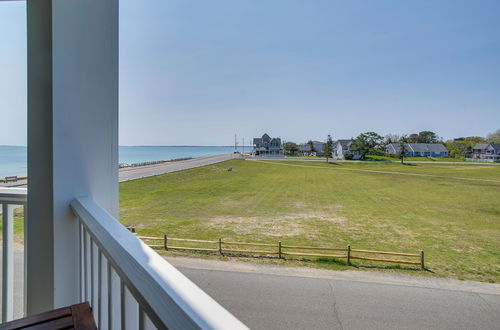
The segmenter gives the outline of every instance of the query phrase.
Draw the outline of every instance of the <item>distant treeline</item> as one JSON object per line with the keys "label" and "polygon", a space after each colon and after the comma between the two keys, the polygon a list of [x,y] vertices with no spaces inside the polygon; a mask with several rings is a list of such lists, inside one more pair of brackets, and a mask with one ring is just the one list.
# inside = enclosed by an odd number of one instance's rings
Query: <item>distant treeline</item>
{"label": "distant treeline", "polygon": [[[430,131],[422,131],[418,133],[404,134],[389,134],[382,136],[375,132],[367,132],[359,134],[356,138],[352,138],[351,149],[359,151],[362,160],[368,155],[393,156],[386,153],[386,146],[391,143],[402,145],[406,143],[443,143],[449,152],[449,157],[458,158],[466,158],[471,156],[473,147],[479,143],[500,143],[500,128],[484,137],[475,136],[463,137],[459,137],[445,141],[434,132]],[[286,154],[295,154],[299,149],[297,144],[293,142],[287,142],[284,146],[284,150]],[[307,143],[313,145],[312,140]],[[329,134],[327,141],[331,139]],[[404,146],[401,151],[404,153]],[[397,155],[400,157],[404,155]]]}

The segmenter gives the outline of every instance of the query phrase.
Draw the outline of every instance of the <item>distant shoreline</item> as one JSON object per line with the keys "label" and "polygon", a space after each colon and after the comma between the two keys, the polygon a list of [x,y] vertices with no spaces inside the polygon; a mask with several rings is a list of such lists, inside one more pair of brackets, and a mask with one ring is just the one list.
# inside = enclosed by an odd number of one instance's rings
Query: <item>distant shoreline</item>
{"label": "distant shoreline", "polygon": [[[155,162],[176,159],[195,158],[221,154],[232,153],[236,150],[241,152],[244,147],[240,146],[236,149],[232,146],[185,146],[119,146],[118,161],[119,164],[135,164]],[[0,146],[0,177],[11,176],[26,176],[27,172],[27,147],[23,146]],[[244,151],[251,150],[245,146]]]}

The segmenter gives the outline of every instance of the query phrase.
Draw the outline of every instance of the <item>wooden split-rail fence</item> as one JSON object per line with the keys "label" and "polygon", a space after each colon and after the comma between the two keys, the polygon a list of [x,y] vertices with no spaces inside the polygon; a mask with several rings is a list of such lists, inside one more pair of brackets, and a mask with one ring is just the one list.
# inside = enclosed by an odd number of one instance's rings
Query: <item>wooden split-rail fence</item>
{"label": "wooden split-rail fence", "polygon": [[[405,264],[418,265],[425,270],[424,257],[424,250],[417,253],[406,253],[383,251],[379,251],[360,249],[354,249],[349,245],[345,248],[303,246],[283,245],[281,241],[276,244],[239,242],[231,241],[225,241],[220,238],[216,241],[212,240],[201,240],[169,237],[166,235],[163,237],[137,236],[153,247],[168,250],[179,250],[194,251],[213,252],[221,254],[227,253],[232,254],[245,254],[274,255],[281,259],[287,256],[321,257],[328,258],[346,259],[348,264],[353,260],[359,260]],[[173,245],[173,242],[181,242],[201,244],[213,244],[216,246],[212,248]],[[365,255],[375,255],[405,257],[408,259],[393,259],[378,257],[369,257]],[[265,249],[242,249],[241,246],[263,248]],[[162,244],[154,244],[153,242],[162,241]],[[303,252],[304,251],[312,251],[315,253]]]}

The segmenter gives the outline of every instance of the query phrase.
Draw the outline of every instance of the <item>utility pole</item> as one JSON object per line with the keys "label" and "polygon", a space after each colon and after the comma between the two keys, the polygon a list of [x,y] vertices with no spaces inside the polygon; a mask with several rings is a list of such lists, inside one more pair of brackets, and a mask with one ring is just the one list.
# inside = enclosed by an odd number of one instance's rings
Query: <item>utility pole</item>
{"label": "utility pole", "polygon": [[242,150],[242,154],[244,154],[245,142],[245,140],[243,136]]}
{"label": "utility pole", "polygon": [[237,151],[237,136],[235,133],[234,137],[235,141],[235,151]]}

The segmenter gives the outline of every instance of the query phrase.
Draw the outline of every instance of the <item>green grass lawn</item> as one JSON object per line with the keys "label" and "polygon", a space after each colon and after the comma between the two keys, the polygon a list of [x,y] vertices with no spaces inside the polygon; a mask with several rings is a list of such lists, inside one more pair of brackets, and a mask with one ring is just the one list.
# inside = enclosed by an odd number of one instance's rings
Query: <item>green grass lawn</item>
{"label": "green grass lawn", "polygon": [[[15,209],[14,214],[14,240],[17,244],[18,243],[22,244],[24,240],[24,221],[23,208],[19,207]],[[3,221],[0,221],[0,233],[3,232]],[[1,220],[1,216],[0,214],[0,218]],[[1,236],[0,239],[1,241]]]}
{"label": "green grass lawn", "polygon": [[[356,248],[416,253],[422,248],[426,254],[426,265],[431,272],[412,272],[417,273],[494,282],[500,282],[500,166],[425,164],[404,165],[389,163],[359,163],[285,162],[232,160],[227,162],[120,184],[120,214],[122,223],[136,225],[140,234],[158,236],[165,234],[178,237],[213,240],[221,237],[228,240],[274,243],[281,240],[285,244],[344,247],[349,244]],[[340,269],[353,269],[339,262],[304,262],[313,266]],[[293,261],[266,261],[293,265]],[[372,265],[356,261],[355,266]]]}

